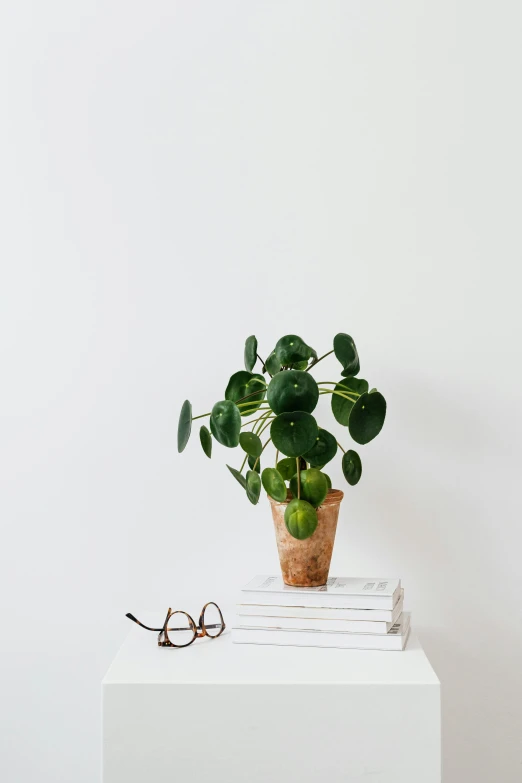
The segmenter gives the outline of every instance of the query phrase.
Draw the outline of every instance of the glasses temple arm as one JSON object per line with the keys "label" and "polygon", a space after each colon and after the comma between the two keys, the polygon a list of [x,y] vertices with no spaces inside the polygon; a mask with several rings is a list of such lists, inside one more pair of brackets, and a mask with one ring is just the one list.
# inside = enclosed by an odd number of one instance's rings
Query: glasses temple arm
{"label": "glasses temple arm", "polygon": [[163,628],[152,628],[143,624],[136,618],[131,613],[127,613],[125,616],[134,622],[141,627],[147,630],[158,632],[164,631],[163,630]]}

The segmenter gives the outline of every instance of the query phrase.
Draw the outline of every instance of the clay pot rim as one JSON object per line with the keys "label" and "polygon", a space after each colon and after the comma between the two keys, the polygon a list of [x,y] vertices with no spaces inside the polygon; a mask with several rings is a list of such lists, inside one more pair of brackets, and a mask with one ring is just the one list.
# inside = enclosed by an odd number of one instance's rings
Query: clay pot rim
{"label": "clay pot rim", "polygon": [[[340,490],[336,489],[330,489],[325,499],[319,508],[326,505],[333,505],[340,504],[344,496],[344,492]],[[289,503],[292,498],[291,494],[292,493],[288,492],[287,499],[286,501],[277,501],[269,496],[267,496],[271,504],[275,506],[285,506]]]}

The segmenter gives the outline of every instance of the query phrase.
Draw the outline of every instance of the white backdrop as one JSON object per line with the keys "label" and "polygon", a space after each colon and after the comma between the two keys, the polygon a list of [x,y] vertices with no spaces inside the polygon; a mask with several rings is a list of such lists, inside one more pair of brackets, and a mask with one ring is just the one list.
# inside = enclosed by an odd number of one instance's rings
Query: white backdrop
{"label": "white backdrop", "polygon": [[[179,406],[188,395],[199,413],[221,398],[230,373],[241,368],[244,338],[255,332],[265,354],[283,333],[297,333],[323,353],[338,330],[352,333],[361,353],[362,375],[385,393],[389,416],[380,438],[361,450],[365,472],[358,488],[347,488],[331,573],[402,576],[416,627],[443,683],[445,783],[519,783],[522,762],[520,560],[520,267],[521,7],[513,0],[493,4],[469,0],[372,2],[104,0],[4,3],[1,13],[2,90],[1,373],[1,763],[5,783],[90,783],[99,780],[100,744],[99,682],[128,629],[125,611],[176,604],[196,613],[205,598],[225,603],[252,574],[278,569],[267,501],[252,508],[224,466],[240,458],[218,446],[210,464],[195,437],[180,457],[175,444]],[[321,378],[337,378],[336,361],[322,363]],[[333,483],[345,487],[337,465]]]}

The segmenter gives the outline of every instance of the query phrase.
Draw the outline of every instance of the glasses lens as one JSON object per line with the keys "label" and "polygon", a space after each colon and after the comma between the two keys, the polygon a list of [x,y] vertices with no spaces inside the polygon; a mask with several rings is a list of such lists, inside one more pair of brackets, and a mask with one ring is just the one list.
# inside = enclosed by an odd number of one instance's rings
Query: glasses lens
{"label": "glasses lens", "polygon": [[223,623],[219,608],[213,603],[211,603],[205,607],[203,618],[203,623],[209,636],[216,637],[223,631]]}
{"label": "glasses lens", "polygon": [[167,629],[168,638],[172,645],[181,647],[190,644],[194,638],[195,634],[194,628],[188,616],[183,611],[178,611],[173,613],[168,622]]}

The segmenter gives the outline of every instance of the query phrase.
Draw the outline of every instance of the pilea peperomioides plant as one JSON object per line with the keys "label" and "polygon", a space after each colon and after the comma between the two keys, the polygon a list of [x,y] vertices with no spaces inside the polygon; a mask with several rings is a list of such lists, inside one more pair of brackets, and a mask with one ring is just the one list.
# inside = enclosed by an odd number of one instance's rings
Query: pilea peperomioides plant
{"label": "pilea peperomioides plant", "polygon": [[[360,456],[354,449],[345,450],[331,433],[318,425],[313,413],[321,395],[331,395],[331,408],[337,422],[346,427],[353,440],[358,444],[364,445],[374,439],[382,429],[386,413],[386,401],[381,393],[357,376],[360,370],[359,356],[353,340],[348,334],[340,333],[333,338],[333,349],[318,358],[317,352],[296,335],[287,335],[281,338],[265,361],[259,356],[256,336],[251,336],[246,340],[244,354],[245,369],[232,374],[225,391],[224,399],[216,403],[209,413],[193,416],[191,403],[187,399],[182,406],[178,429],[178,452],[184,451],[190,436],[192,421],[209,416],[209,429],[204,424],[200,430],[200,443],[207,457],[211,457],[213,439],[230,449],[240,446],[245,454],[240,468],[227,467],[245,491],[250,502],[257,505],[262,485],[270,497],[280,503],[288,502],[284,515],[286,529],[294,539],[304,540],[312,536],[318,525],[317,509],[323,504],[331,487],[331,480],[323,469],[336,455],[338,447],[342,450],[342,471],[349,485],[356,485],[361,478],[362,468]],[[342,365],[341,380],[316,382],[310,371],[333,352]],[[261,458],[270,441],[276,450],[274,467],[265,467],[261,474]],[[270,434],[263,444],[262,435],[269,429]],[[262,372],[252,372],[257,363]]]}

